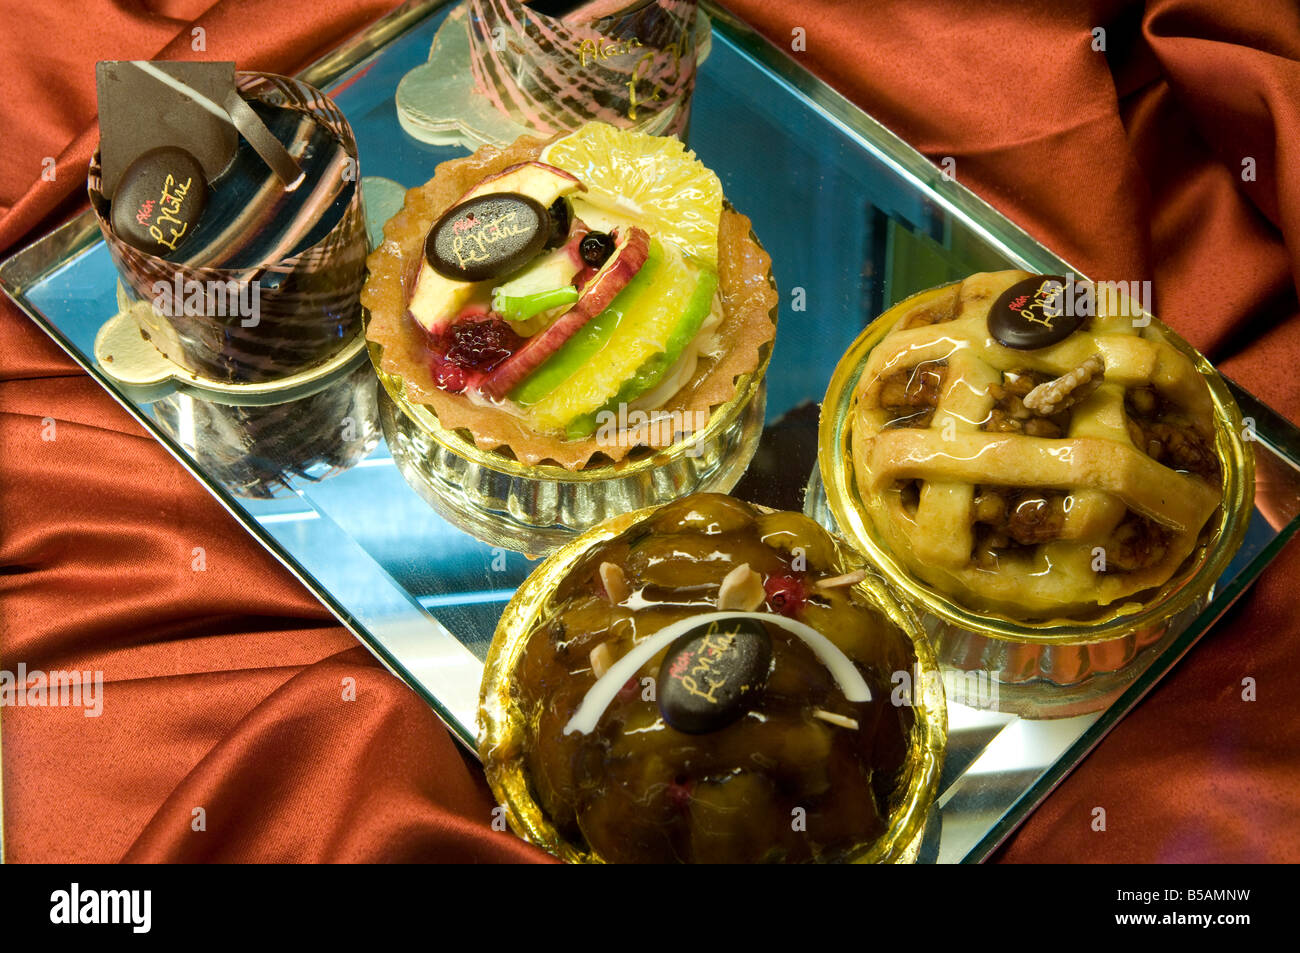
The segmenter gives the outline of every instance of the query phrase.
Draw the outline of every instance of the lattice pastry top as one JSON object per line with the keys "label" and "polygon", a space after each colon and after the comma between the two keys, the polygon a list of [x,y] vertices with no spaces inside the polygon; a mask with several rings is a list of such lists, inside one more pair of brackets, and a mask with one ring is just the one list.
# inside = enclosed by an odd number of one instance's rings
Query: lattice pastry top
{"label": "lattice pastry top", "polygon": [[1024,620],[1083,615],[1165,584],[1186,560],[1223,495],[1210,393],[1199,369],[1153,325],[1128,315],[1128,302],[1096,302],[1095,314],[1058,342],[1032,349],[1006,347],[989,333],[989,311],[1009,287],[1031,277],[1022,271],[976,274],[958,284],[919,298],[870,354],[854,396],[852,454],[858,489],[882,542],[913,575],[969,608],[1003,612]]}

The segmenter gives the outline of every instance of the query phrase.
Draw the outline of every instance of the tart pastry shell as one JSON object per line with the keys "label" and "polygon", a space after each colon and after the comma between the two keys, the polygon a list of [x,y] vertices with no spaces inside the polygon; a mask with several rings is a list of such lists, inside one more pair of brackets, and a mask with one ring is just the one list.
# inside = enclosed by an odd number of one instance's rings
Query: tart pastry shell
{"label": "tart pastry shell", "polygon": [[[434,221],[476,183],[511,166],[538,158],[547,141],[523,136],[504,150],[486,145],[467,157],[442,163],[429,183],[409,190],[403,208],[384,225],[384,241],[367,261],[370,275],[362,295],[372,356],[389,392],[404,405],[422,408],[422,415],[436,420],[436,439],[465,456],[507,472],[524,473],[531,467],[583,472],[606,471],[637,452],[626,440],[613,447],[594,438],[572,441],[534,431],[521,419],[501,409],[473,404],[462,395],[448,393],[434,383],[423,332],[407,316],[405,303],[423,257],[424,237]],[[702,361],[693,378],[661,409],[688,423],[697,419],[698,410],[710,415],[706,431],[765,371],[775,333],[778,296],[771,277],[771,259],[752,235],[749,219],[724,204],[719,230],[718,280],[724,316],[716,332],[726,348],[716,360]],[[661,450],[670,451],[690,442],[688,438]]]}

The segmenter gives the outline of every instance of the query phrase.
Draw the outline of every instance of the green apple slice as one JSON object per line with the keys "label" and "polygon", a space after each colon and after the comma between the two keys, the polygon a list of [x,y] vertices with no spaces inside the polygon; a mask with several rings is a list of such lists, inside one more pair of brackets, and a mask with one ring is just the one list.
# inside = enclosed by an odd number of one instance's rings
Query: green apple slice
{"label": "green apple slice", "polygon": [[[695,321],[695,330],[708,312],[715,279],[713,273],[688,265],[672,245],[660,245],[664,263],[655,271],[650,285],[629,304],[623,318],[602,348],[592,355],[557,387],[529,408],[535,428],[542,432],[567,433],[572,422],[596,413],[621,397],[624,386],[639,376],[647,363],[667,353],[671,343],[684,338],[678,352],[693,335],[688,324],[677,334],[677,328],[685,320]],[[708,282],[708,288],[700,289],[701,282]],[[701,302],[704,310],[696,315]]]}

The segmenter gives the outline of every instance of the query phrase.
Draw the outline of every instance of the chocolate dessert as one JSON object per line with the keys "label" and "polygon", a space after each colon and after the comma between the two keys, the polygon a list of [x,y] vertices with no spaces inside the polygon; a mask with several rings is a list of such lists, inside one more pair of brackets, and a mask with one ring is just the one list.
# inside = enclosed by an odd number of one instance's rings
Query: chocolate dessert
{"label": "chocolate dessert", "polygon": [[129,296],[154,304],[151,313],[139,308],[142,335],[174,362],[202,377],[224,381],[264,381],[289,376],[322,363],[340,351],[361,328],[360,295],[367,244],[355,140],[343,115],[323,93],[295,80],[268,74],[234,72],[233,64],[105,63],[100,66],[101,147],[92,160],[89,177],[90,201]]}

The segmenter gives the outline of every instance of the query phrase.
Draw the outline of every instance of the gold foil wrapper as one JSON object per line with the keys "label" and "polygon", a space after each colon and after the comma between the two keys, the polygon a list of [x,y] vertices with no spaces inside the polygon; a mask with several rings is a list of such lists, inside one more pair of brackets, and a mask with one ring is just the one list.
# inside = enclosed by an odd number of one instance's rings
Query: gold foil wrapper
{"label": "gold foil wrapper", "polygon": [[[503,612],[488,653],[480,693],[478,749],[496,801],[505,807],[508,824],[518,835],[570,863],[602,863],[600,857],[562,838],[532,795],[524,757],[528,722],[512,695],[511,681],[532,637],[551,609],[550,597],[578,560],[592,547],[618,535],[655,512],[655,506],[613,517],[568,543],[542,562],[521,586]],[[947,708],[938,663],[916,616],[875,574],[870,574],[854,588],[870,604],[877,608],[910,639],[917,660],[910,700],[916,716],[911,733],[907,774],[891,806],[887,830],[872,843],[861,845],[852,857],[855,863],[912,863],[917,857],[930,810],[936,797],[947,737]],[[845,572],[864,566],[860,556],[834,537],[837,567]]]}
{"label": "gold foil wrapper", "polygon": [[[1241,544],[1252,509],[1254,489],[1254,459],[1237,405],[1222,378],[1202,355],[1153,317],[1150,327],[1192,362],[1205,380],[1213,404],[1216,448],[1221,464],[1223,492],[1221,505],[1208,522],[1190,556],[1166,583],[1140,600],[1126,599],[1086,620],[1065,618],[1025,622],[1000,613],[970,609],[912,575],[878,535],[859,492],[851,449],[855,394],[868,356],[907,311],[942,296],[950,284],[919,293],[895,305],[869,325],[848,349],[833,373],[822,408],[819,433],[818,467],[826,508],[837,530],[877,568],[901,597],[918,611],[942,665],[963,671],[989,673],[999,684],[996,708],[1037,717],[1059,717],[1100,709],[1126,685],[1125,670],[1146,650],[1174,639],[1206,605],[1216,582]],[[987,708],[987,699],[954,699]],[[816,493],[809,493],[809,513],[817,508]]]}

